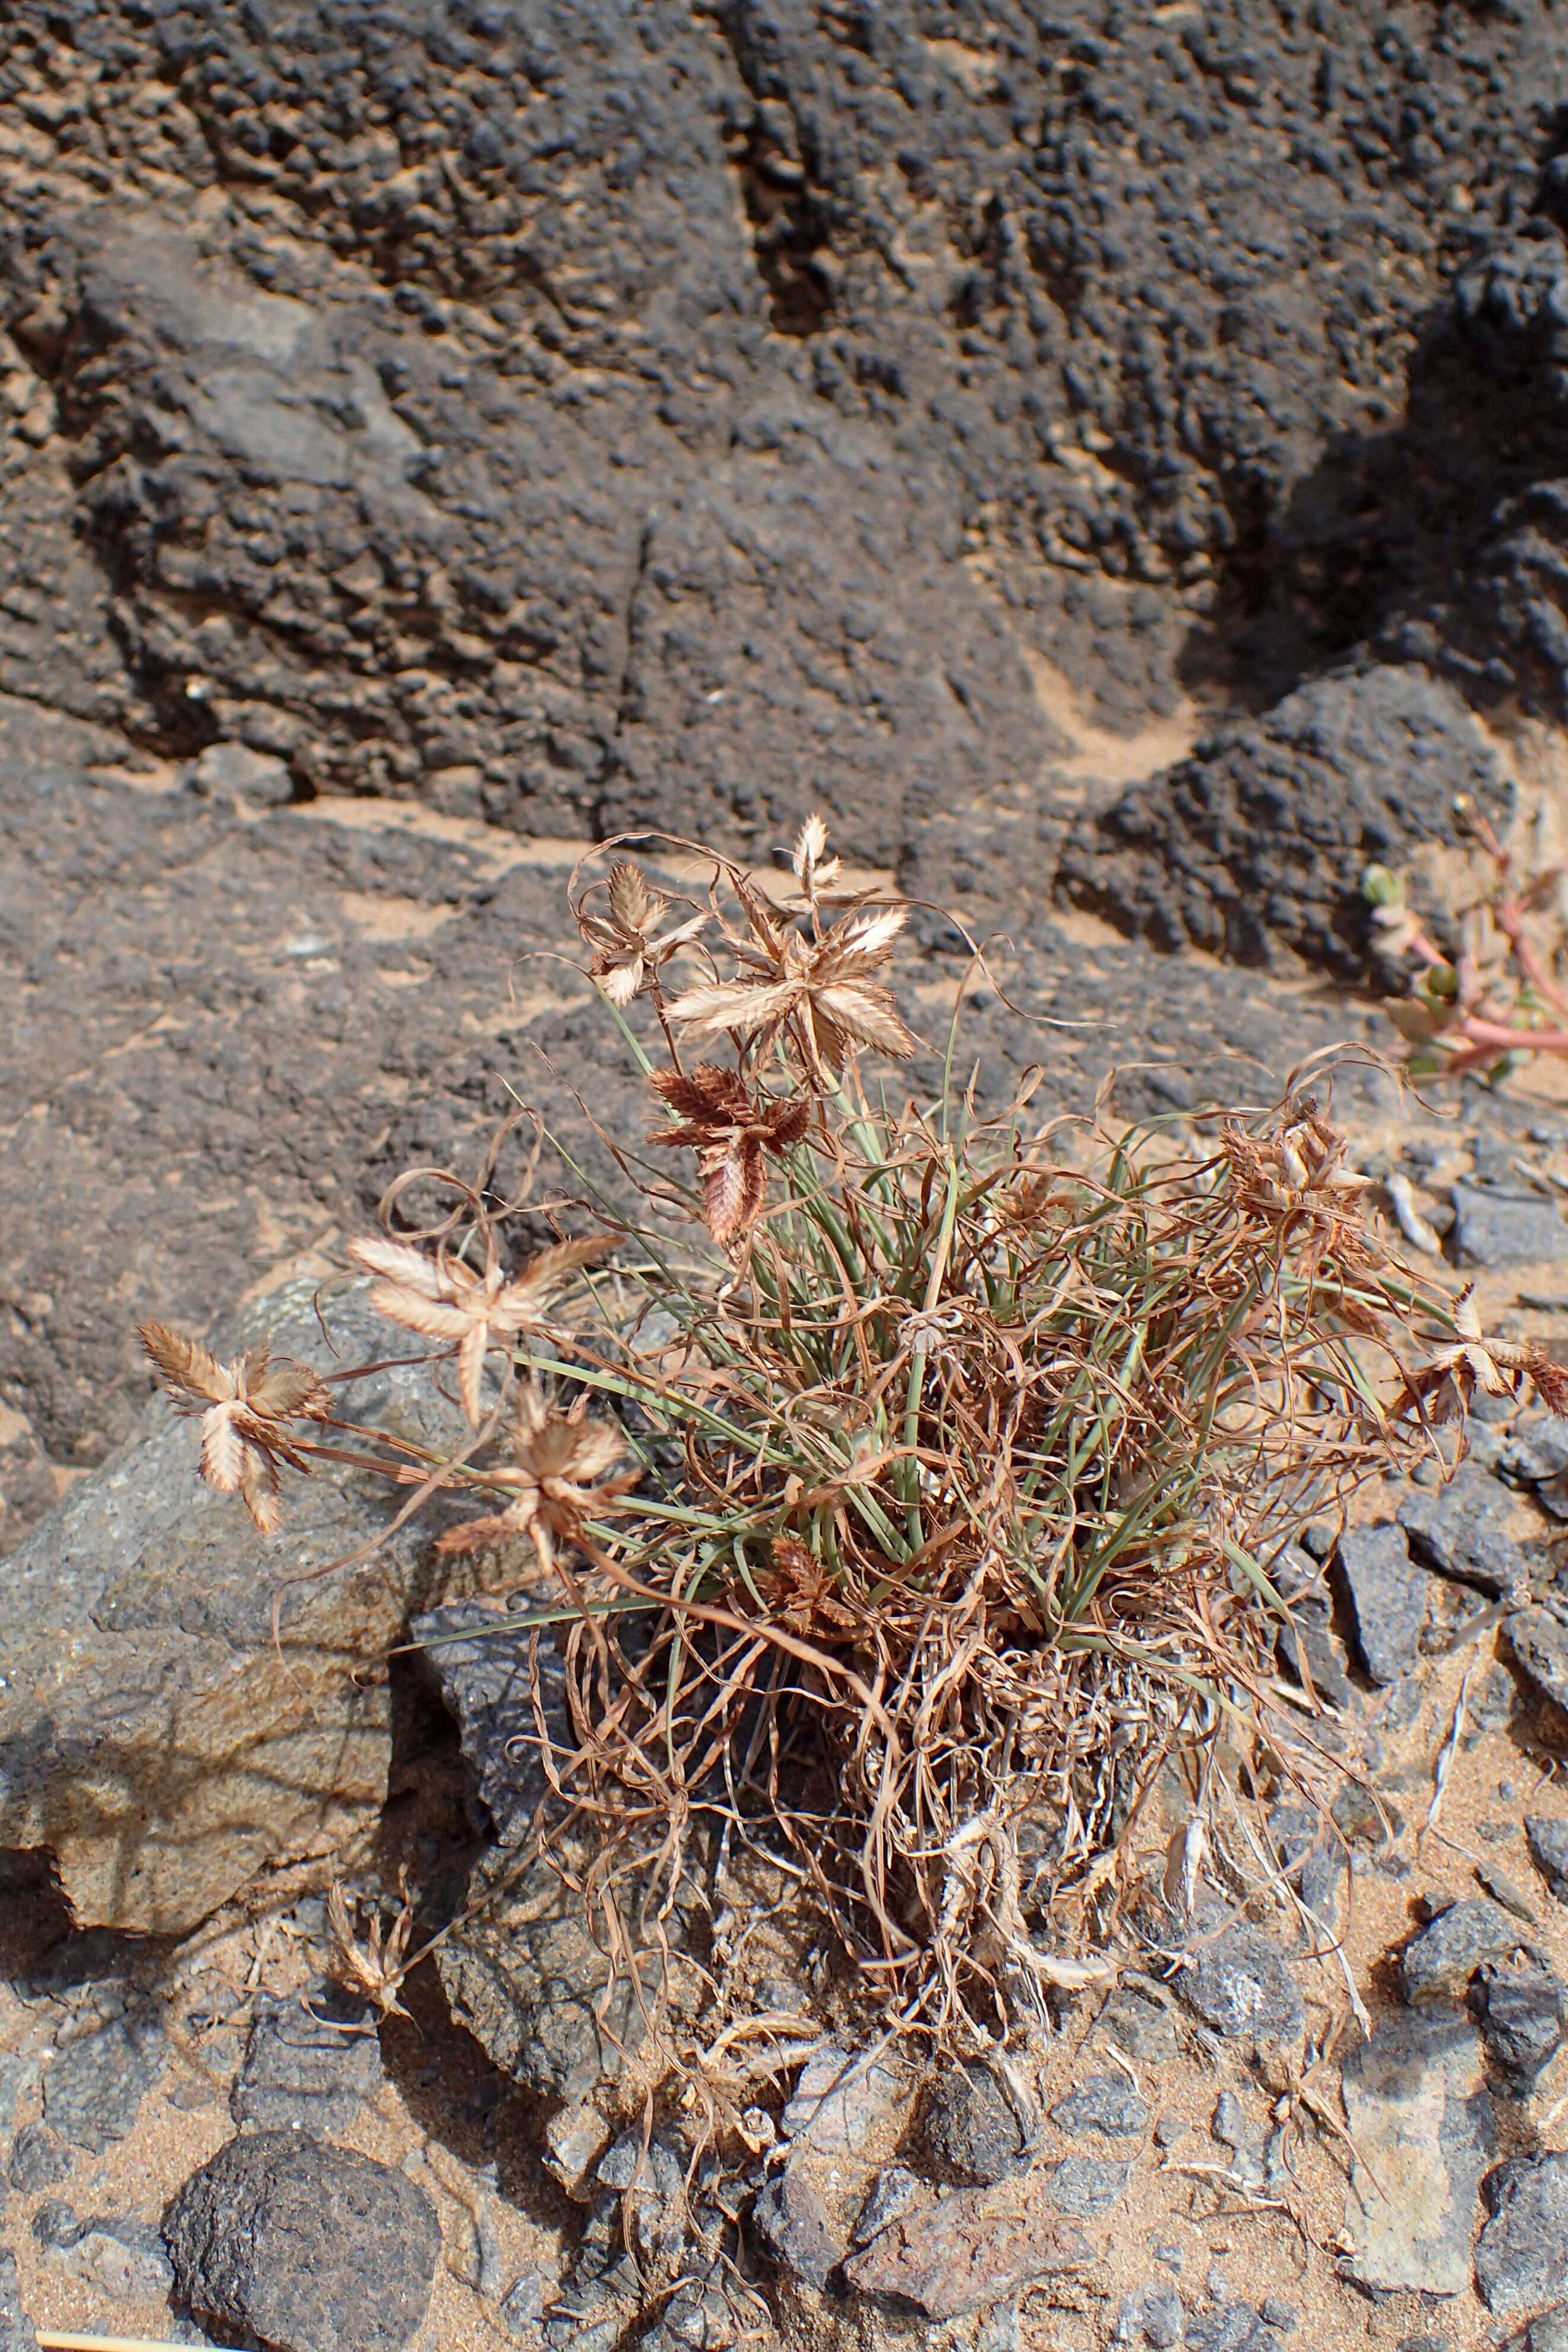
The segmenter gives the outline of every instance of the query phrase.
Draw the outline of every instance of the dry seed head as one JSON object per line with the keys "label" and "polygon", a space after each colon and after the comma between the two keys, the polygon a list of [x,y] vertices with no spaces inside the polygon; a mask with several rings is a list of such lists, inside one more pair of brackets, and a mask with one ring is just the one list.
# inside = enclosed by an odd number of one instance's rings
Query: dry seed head
{"label": "dry seed head", "polygon": [[363,1943],[359,1939],[341,1881],[334,1879],[328,1891],[326,1906],[337,1971],[342,1979],[369,2000],[384,2018],[410,2016],[399,1997],[407,1970],[404,1961],[415,1922],[414,1905],[408,1895],[406,1865],[399,1872],[400,1909],[385,1939],[380,1911],[372,1906],[368,1935]]}
{"label": "dry seed head", "polygon": [[1494,1396],[1515,1394],[1522,1379],[1531,1379],[1548,1411],[1560,1414],[1568,1410],[1568,1371],[1557,1364],[1537,1342],[1487,1339],[1482,1330],[1471,1284],[1467,1286],[1453,1307],[1456,1342],[1436,1351],[1425,1364],[1408,1373],[1395,1412],[1421,1413],[1436,1423],[1463,1417],[1478,1390]]}
{"label": "dry seed head", "polygon": [[609,1510],[636,1481],[635,1476],[596,1486],[626,1454],[624,1434],[612,1424],[587,1419],[585,1394],[563,1414],[548,1402],[535,1382],[520,1388],[509,1455],[484,1474],[489,1483],[513,1496],[507,1508],[447,1530],[437,1540],[436,1549],[446,1554],[465,1553],[503,1542],[509,1537],[526,1534],[531,1540],[542,1571],[548,1575],[553,1567],[553,1539],[570,1541],[579,1533],[583,1518]]}
{"label": "dry seed head", "polygon": [[142,1344],[182,1411],[201,1414],[201,1475],[216,1491],[239,1494],[259,1532],[270,1535],[279,1522],[281,1508],[277,1465],[279,1458],[300,1471],[309,1467],[289,1424],[300,1419],[320,1420],[331,1413],[331,1391],[314,1370],[286,1359],[271,1360],[266,1342],[224,1365],[199,1341],[154,1321],[138,1327]]}
{"label": "dry seed head", "polygon": [[703,1219],[714,1242],[724,1249],[750,1230],[763,1211],[766,1190],[765,1153],[781,1156],[803,1140],[811,1120],[811,1104],[805,1097],[756,1098],[738,1072],[701,1062],[689,1075],[671,1068],[652,1072],[649,1083],[681,1119],[679,1126],[653,1131],[649,1142],[668,1147],[687,1146],[697,1150],[703,1190]]}
{"label": "dry seed head", "polygon": [[826,856],[827,827],[820,814],[813,813],[805,822],[796,841],[792,859],[793,870],[801,888],[803,903],[815,913],[826,892],[830,891],[841,873],[841,860],[836,856]]}
{"label": "dry seed head", "polygon": [[552,1296],[572,1274],[600,1260],[613,1245],[608,1236],[599,1234],[553,1244],[536,1254],[516,1276],[508,1281],[492,1256],[480,1275],[458,1258],[443,1254],[434,1259],[419,1249],[378,1235],[351,1241],[347,1254],[353,1264],[375,1277],[369,1296],[376,1311],[403,1328],[457,1345],[459,1394],[470,1425],[478,1428],[482,1418],[480,1397],[484,1360],[490,1344],[508,1346],[525,1331],[548,1332],[546,1310]]}
{"label": "dry seed head", "polygon": [[607,915],[579,906],[575,917],[584,941],[595,950],[588,971],[608,1000],[618,1006],[629,1004],[680,946],[698,936],[708,918],[700,912],[662,937],[658,932],[669,908],[669,900],[650,889],[639,868],[626,861],[614,866],[606,883]]}
{"label": "dry seed head", "polygon": [[890,907],[841,919],[818,940],[809,940],[793,929],[753,923],[761,951],[745,959],[750,968],[732,980],[693,986],[669,1006],[671,1019],[704,1035],[728,1031],[744,1041],[755,1040],[760,1059],[783,1033],[792,1037],[811,1081],[823,1088],[838,1080],[852,1052],[861,1045],[902,1060],[916,1052],[918,1042],[900,1019],[889,992],[868,976],[887,960],[909,914],[906,907]]}

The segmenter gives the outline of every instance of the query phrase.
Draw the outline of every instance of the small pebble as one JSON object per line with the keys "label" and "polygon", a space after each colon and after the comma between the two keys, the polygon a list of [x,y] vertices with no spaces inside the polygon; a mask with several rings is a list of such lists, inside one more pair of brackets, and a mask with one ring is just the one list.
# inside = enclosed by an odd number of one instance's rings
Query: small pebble
{"label": "small pebble", "polygon": [[58,2186],[72,2169],[72,2156],[41,2121],[34,2121],[22,2127],[12,2147],[6,2168],[6,2179],[13,2189],[25,2195]]}
{"label": "small pebble", "polygon": [[1475,1875],[1479,1885],[1503,1908],[1529,1925],[1539,1925],[1538,1915],[1514,1882],[1493,1864],[1482,1864],[1476,1866]]}

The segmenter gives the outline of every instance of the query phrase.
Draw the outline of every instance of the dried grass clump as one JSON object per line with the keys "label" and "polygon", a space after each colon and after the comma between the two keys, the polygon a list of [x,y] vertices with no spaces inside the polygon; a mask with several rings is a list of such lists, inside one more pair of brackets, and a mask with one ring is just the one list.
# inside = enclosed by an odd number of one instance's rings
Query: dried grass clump
{"label": "dried grass clump", "polygon": [[[572,898],[595,980],[664,1123],[613,1148],[638,1214],[594,1204],[603,1230],[507,1265],[509,1205],[454,1180],[437,1223],[353,1244],[384,1314],[438,1345],[477,1435],[459,1461],[397,1464],[389,1440],[373,1457],[405,1485],[469,1494],[474,1516],[440,1537],[442,1552],[517,1547],[536,1602],[507,1625],[530,1646],[546,1798],[540,1834],[592,1840],[600,1913],[628,1876],[660,1878],[673,1905],[689,1849],[709,1832],[776,1860],[810,1895],[882,2011],[959,2040],[1075,1977],[1051,1904],[1072,1883],[1102,1885],[1168,1765],[1203,1792],[1219,1744],[1237,1754],[1314,1697],[1277,1683],[1273,1651],[1285,1607],[1270,1566],[1305,1518],[1424,1446],[1477,1380],[1536,1378],[1421,1286],[1371,1220],[1342,1139],[1303,1093],[1268,1114],[1226,1119],[1187,1158],[1158,1133],[1073,1139],[1012,1113],[981,1119],[947,1078],[928,1103],[871,1093],[859,1061],[916,1050],[882,979],[907,909],[846,894],[816,819],[796,844],[794,894],[778,906],[746,870],[716,859],[708,897],[679,912],[627,861]],[[313,1442],[300,1434],[268,1452],[306,1467]],[[1204,1840],[1186,1838],[1179,1876],[1194,1876]]]}

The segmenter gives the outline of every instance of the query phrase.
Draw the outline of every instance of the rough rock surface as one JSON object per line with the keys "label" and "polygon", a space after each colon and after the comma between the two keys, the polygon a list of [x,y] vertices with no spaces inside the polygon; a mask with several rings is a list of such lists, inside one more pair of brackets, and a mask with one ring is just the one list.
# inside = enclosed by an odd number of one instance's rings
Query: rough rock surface
{"label": "rough rock surface", "polygon": [[1553,1707],[1568,1711],[1568,1632],[1545,1607],[1522,1611],[1510,1619],[1508,1625],[1508,1643],[1527,1684],[1538,1697],[1546,1699]]}
{"label": "rough rock surface", "polygon": [[7,2248],[0,2247],[0,2352],[38,2352],[36,2333],[22,2308],[15,2257]]}
{"label": "rough rock surface", "polygon": [[1419,1637],[1427,1617],[1427,1580],[1423,1570],[1410,1560],[1404,1528],[1391,1525],[1347,1529],[1337,1549],[1338,1566],[1349,1596],[1362,1663],[1374,1686],[1391,1685],[1417,1663]]}
{"label": "rough rock surface", "polygon": [[1454,1221],[1451,1242],[1457,1262],[1467,1268],[1491,1269],[1534,1264],[1559,1264],[1568,1259],[1568,1226],[1552,1202],[1537,1194],[1459,1183],[1453,1188]]}
{"label": "rough rock surface", "polygon": [[1450,2011],[1390,2016],[1380,2021],[1372,2042],[1351,2052],[1342,2069],[1343,2095],[1350,2130],[1360,2156],[1346,2197],[1346,2227],[1355,2244],[1354,2276],[1377,2290],[1416,2289],[1450,2296],[1468,2285],[1470,2239],[1478,2186],[1493,2147],[1493,2126],[1480,2036]]}
{"label": "rough rock surface", "polygon": [[1527,1816],[1524,1822],[1530,1855],[1555,1897],[1568,1903],[1568,1826],[1545,1816]]}
{"label": "rough rock surface", "polygon": [[1150,2114],[1146,2104],[1122,2074],[1097,2074],[1086,2078],[1071,2094],[1050,2110],[1050,2119],[1061,2131],[1074,2136],[1088,2130],[1108,2137],[1140,2138],[1147,2128]]}
{"label": "rough rock surface", "polygon": [[[1548,695],[1563,672],[1551,489],[1560,249],[1551,127],[1568,79],[1546,0],[1408,26],[1358,0],[1286,24],[1268,0],[1230,0],[1201,21],[1098,8],[941,15],[902,0],[854,26],[744,0],[676,24],[604,0],[586,15],[539,0],[505,12],[407,0],[392,20],[300,0],[248,18],[214,0],[146,15],[135,0],[18,0],[7,58],[2,384],[16,425],[0,565],[15,630],[0,687],[194,756],[220,742],[287,765],[297,788],[392,789],[550,832],[648,817],[730,841],[776,838],[811,797],[838,804],[861,852],[898,857],[934,799],[994,802],[1059,744],[1030,677],[1064,672],[1117,721],[1173,709],[1184,677],[1239,672],[1277,690],[1369,635],[1481,691]],[[1320,922],[1314,888],[1286,928]]]}
{"label": "rough rock surface", "polygon": [[[35,694],[89,640],[78,698],[166,731],[233,734],[330,781],[431,776],[506,810],[626,808],[681,773],[686,823],[755,821],[844,749],[891,783],[856,800],[867,828],[882,824],[907,767],[988,759],[969,711],[1007,719],[1027,701],[1003,629],[1050,636],[1114,707],[1172,692],[1173,638],[1213,607],[1215,577],[1289,659],[1360,635],[1418,550],[1435,437],[1393,431],[1424,322],[1458,270],[1451,342],[1421,375],[1429,407],[1449,415],[1455,374],[1531,379],[1550,361],[1550,271],[1475,244],[1530,206],[1564,71],[1545,6],[1417,29],[1343,0],[1320,23],[1284,23],[1263,0],[1232,0],[1200,24],[1070,7],[1046,23],[1011,7],[947,19],[900,4],[849,37],[805,8],[733,0],[713,17],[649,26],[611,0],[586,17],[539,0],[504,16],[413,0],[390,22],[303,0],[250,20],[212,0],[146,19],[129,0],[58,11],[25,0],[7,63],[16,174],[4,272],[22,486],[39,509],[74,505],[114,600],[15,545],[27,630],[11,667]],[[1467,488],[1484,529],[1499,487],[1473,435]],[[1503,527],[1496,569],[1527,609],[1531,575]],[[1369,525],[1367,490],[1392,480],[1393,528]],[[854,533],[816,528],[853,499]],[[814,562],[789,577],[803,530]]]}
{"label": "rough rock surface", "polygon": [[1448,1484],[1436,1489],[1414,1488],[1400,1503],[1397,1517],[1416,1556],[1440,1573],[1472,1584],[1496,1600],[1528,1580],[1528,1557],[1504,1527],[1510,1498],[1498,1480],[1466,1462]]}
{"label": "rough rock surface", "polygon": [[[459,1602],[426,1613],[411,1625],[411,1638],[422,1644],[421,1661],[458,1727],[470,1786],[470,1807],[504,1849],[520,1845],[531,1832],[538,1802],[547,1792],[547,1781],[537,1759],[537,1731],[529,1638],[495,1633],[495,1612],[479,1604]],[[539,1644],[539,1669],[548,1710],[552,1693],[558,1702],[563,1735],[569,1733],[558,1658],[547,1634]]]}
{"label": "rough rock surface", "polygon": [[[279,1591],[283,1580],[358,1549],[392,1515],[381,1486],[333,1466],[293,1491],[286,1530],[269,1540],[256,1534],[239,1504],[204,1486],[197,1475],[198,1426],[159,1400],[129,1445],[70,1494],[9,1561],[0,1591],[0,1846],[49,1853],[78,1919],[158,1934],[190,1928],[274,1857],[324,1851],[384,1802],[390,1750],[385,1685],[376,1664],[424,1594],[426,1534],[409,1531],[342,1574]],[[238,1326],[242,1343],[272,1332],[275,1352],[321,1364],[377,1360],[386,1339],[358,1286],[328,1297],[306,1281],[255,1302]],[[351,1413],[380,1413],[415,1442],[449,1442],[460,1424],[421,1373],[385,1370],[361,1383]]]}
{"label": "rough rock surface", "polygon": [[345,2131],[365,2102],[374,2097],[383,2080],[381,2050],[368,2006],[328,1984],[317,1984],[307,2000],[266,1997],[258,2002],[241,2068],[230,2099],[230,2110],[240,2127],[300,2130],[317,2137],[335,2137]]}
{"label": "rough rock surface", "polygon": [[1091,2257],[1088,2242],[1072,2224],[1041,2210],[1039,2197],[1002,2189],[953,2190],[892,2222],[845,2263],[845,2277],[857,2291],[932,2321],[954,2318],[999,2300],[1039,2278],[1081,2270]]}
{"label": "rough rock surface", "polygon": [[1520,1924],[1500,1906],[1486,1898],[1472,1898],[1453,1903],[1409,1941],[1400,1961],[1400,1985],[1406,2001],[1414,2003],[1463,1994],[1485,1961],[1506,1957],[1521,1940]]}
{"label": "rough rock surface", "polygon": [[[593,1942],[577,1899],[546,1862],[532,1862],[519,1874],[514,1858],[500,1852],[477,1864],[465,1908],[488,1895],[484,1910],[458,1927],[437,1954],[437,1969],[454,2016],[471,2032],[500,2069],[538,2095],[574,2103],[589,2096],[603,2079],[615,2077],[640,2043],[661,1970],[657,1953],[647,1954],[642,1994]],[[675,1950],[666,1990],[677,2014],[701,2007],[700,1984]],[[671,1942],[679,1946],[679,1915],[669,1927]],[[493,1892],[498,1878],[507,1882],[501,1893]]]}
{"label": "rough rock surface", "polygon": [[1126,2195],[1131,2177],[1131,2165],[1087,2156],[1068,2156],[1052,2168],[1047,2178],[1046,2193],[1051,2205],[1063,2213],[1084,2219],[1096,2219],[1119,2205]]}
{"label": "rough rock surface", "polygon": [[1513,2159],[1499,2167],[1482,2184],[1489,2217],[1475,2247],[1475,2275],[1488,2310],[1502,2317],[1528,2315],[1568,2297],[1568,2155],[1548,2153]]}
{"label": "rough rock surface", "polygon": [[1505,2075],[1527,2094],[1563,2045],[1565,2005],[1563,1986],[1550,1973],[1537,1969],[1495,1974],[1483,1979],[1479,2006],[1483,2034],[1489,2053]]}
{"label": "rough rock surface", "polygon": [[170,2210],[164,2227],[179,2298],[194,2312],[230,2328],[247,2330],[281,2352],[404,2352],[421,2326],[442,2243],[436,2211],[423,2190],[398,2172],[353,2151],[325,2147],[302,2134],[286,2131],[253,2133],[230,2142],[185,2184]]}
{"label": "rough rock surface", "polygon": [[1209,2027],[1228,2037],[1253,2035],[1262,2039],[1291,2040],[1300,2033],[1304,2021],[1300,1991],[1283,1954],[1268,1935],[1241,1919],[1199,1947],[1195,1962],[1180,1972],[1176,1981],[1184,1998]]}
{"label": "rough rock surface", "polygon": [[105,2019],[61,2044],[43,2075],[44,2115],[49,2127],[71,2146],[97,2154],[132,2132],[142,2100],[163,2074],[168,2058],[163,2021],[154,2004],[143,2002],[122,2015]]}
{"label": "rough rock surface", "polygon": [[1014,2107],[990,2071],[970,2064],[940,2075],[929,2096],[921,2120],[925,2147],[948,2177],[971,2185],[992,2185],[1019,2169],[1025,2158],[1024,2131]]}
{"label": "rough rock surface", "polygon": [[1243,723],[1200,745],[1192,758],[1078,824],[1063,853],[1058,881],[1070,898],[1165,951],[1190,945],[1247,962],[1267,962],[1277,941],[1339,972],[1354,973],[1366,964],[1369,914],[1359,883],[1368,863],[1397,864],[1414,841],[1454,838],[1453,800],[1465,793],[1496,814],[1507,798],[1494,756],[1454,689],[1416,669],[1380,667],[1303,685],[1260,720]]}

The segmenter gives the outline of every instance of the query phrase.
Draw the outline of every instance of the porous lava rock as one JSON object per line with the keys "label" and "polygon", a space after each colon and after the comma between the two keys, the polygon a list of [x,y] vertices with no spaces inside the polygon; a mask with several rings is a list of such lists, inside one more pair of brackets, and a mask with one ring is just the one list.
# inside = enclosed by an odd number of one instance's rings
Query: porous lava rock
{"label": "porous lava rock", "polygon": [[1077,824],[1063,851],[1058,882],[1068,897],[1165,951],[1189,945],[1247,962],[1267,962],[1279,945],[1348,976],[1366,964],[1369,911],[1359,885],[1368,863],[1397,863],[1415,842],[1455,838],[1454,799],[1464,794],[1496,814],[1508,799],[1496,758],[1455,689],[1418,668],[1383,667],[1314,680],[1287,697],[1262,719],[1230,727],[1200,746],[1193,757]]}
{"label": "porous lava rock", "polygon": [[177,2299],[196,2314],[285,2352],[405,2352],[422,2325],[443,2242],[436,2211],[426,2193],[404,2174],[353,2150],[326,2147],[303,2132],[259,2131],[230,2141],[184,2185],[165,2218],[164,2237],[174,2269]]}

